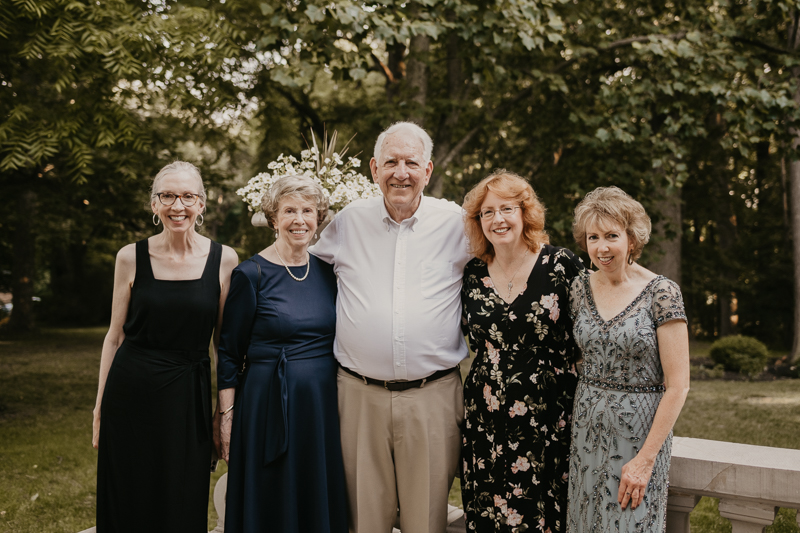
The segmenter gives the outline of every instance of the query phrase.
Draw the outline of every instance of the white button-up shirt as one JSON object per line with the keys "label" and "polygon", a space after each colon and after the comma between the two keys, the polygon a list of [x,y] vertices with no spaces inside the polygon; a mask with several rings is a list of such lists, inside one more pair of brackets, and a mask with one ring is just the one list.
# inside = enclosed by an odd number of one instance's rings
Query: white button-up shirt
{"label": "white button-up shirt", "polygon": [[437,371],[451,368],[467,356],[468,352],[460,327],[461,305],[460,294],[464,266],[471,259],[465,235],[461,208],[456,203],[424,196],[414,216],[398,224],[390,216],[381,197],[355,201],[343,209],[323,231],[320,240],[309,251],[334,266],[338,279],[337,316],[334,354],[341,365],[367,377],[383,380],[414,380],[426,377]]}

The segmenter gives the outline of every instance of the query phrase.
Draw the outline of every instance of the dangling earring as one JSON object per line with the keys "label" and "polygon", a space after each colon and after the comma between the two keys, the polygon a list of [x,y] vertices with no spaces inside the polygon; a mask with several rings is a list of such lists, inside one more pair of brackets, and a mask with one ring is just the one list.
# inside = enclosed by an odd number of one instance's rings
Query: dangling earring
{"label": "dangling earring", "polygon": [[279,236],[279,232],[278,229],[275,229],[275,238],[276,242]]}
{"label": "dangling earring", "polygon": [[630,254],[629,252],[628,260],[628,264],[631,265],[633,264],[632,254],[632,250]]}
{"label": "dangling earring", "polygon": [[158,226],[160,222],[160,219],[157,214],[154,213],[153,216],[153,222],[154,226]]}
{"label": "dangling earring", "polygon": [[198,215],[195,221],[195,223],[199,228],[204,223],[204,219],[202,213]]}

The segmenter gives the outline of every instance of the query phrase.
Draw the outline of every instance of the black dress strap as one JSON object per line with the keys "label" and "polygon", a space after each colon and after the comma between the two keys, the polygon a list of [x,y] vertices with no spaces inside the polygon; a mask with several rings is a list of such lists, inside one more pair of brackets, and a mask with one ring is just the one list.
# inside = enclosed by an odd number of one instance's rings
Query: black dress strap
{"label": "black dress strap", "polygon": [[149,253],[149,239],[144,239],[136,242],[136,270],[134,284],[145,282],[148,282],[154,279]]}
{"label": "black dress strap", "polygon": [[203,281],[214,280],[218,280],[220,268],[222,251],[222,245],[211,240],[211,244],[205,267],[201,278]]}

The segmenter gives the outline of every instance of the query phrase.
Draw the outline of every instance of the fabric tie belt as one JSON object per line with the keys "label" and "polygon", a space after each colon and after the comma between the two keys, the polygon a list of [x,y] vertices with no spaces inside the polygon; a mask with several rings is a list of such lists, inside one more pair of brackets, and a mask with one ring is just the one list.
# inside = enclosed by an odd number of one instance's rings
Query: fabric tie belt
{"label": "fabric tie belt", "polygon": [[665,391],[665,387],[663,383],[649,383],[631,384],[616,382],[609,380],[590,378],[582,376],[580,381],[601,389],[615,391],[639,393],[644,393],[661,392]]}
{"label": "fabric tie belt", "polygon": [[194,412],[196,437],[198,442],[202,443],[210,441],[212,435],[211,426],[211,406],[207,400],[210,400],[210,362],[208,350],[156,350],[150,349],[140,344],[126,339],[123,343],[129,348],[144,356],[152,364],[158,368],[152,374],[156,379],[156,390],[168,387],[190,373],[190,381],[191,393],[194,398]]}
{"label": "fabric tie belt", "polygon": [[281,457],[288,450],[288,435],[289,431],[287,411],[288,405],[288,389],[286,377],[287,367],[287,361],[318,358],[327,356],[333,357],[330,342],[324,342],[328,335],[311,345],[293,347],[289,351],[284,347],[277,351],[277,347],[266,351],[259,350],[257,358],[248,358],[248,365],[270,363],[275,364],[269,383],[269,390],[267,395],[266,418],[266,431],[263,461],[264,467]]}
{"label": "fabric tie belt", "polygon": [[364,376],[346,367],[339,365],[342,370],[355,377],[364,381],[365,384],[381,386],[390,391],[403,391],[414,388],[422,388],[425,384],[440,379],[460,369],[458,365],[452,368],[438,371],[425,378],[410,381],[388,380],[378,380]]}

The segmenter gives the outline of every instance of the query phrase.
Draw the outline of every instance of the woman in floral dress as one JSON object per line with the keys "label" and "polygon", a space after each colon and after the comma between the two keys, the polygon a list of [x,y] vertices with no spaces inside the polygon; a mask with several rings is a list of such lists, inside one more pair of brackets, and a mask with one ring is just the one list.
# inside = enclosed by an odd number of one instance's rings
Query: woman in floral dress
{"label": "woman in floral dress", "polygon": [[466,265],[462,293],[462,322],[476,356],[464,386],[466,414],[463,432],[462,495],[468,531],[491,532],[515,532],[539,530],[544,533],[565,531],[570,441],[570,419],[577,380],[575,365],[579,353],[572,338],[572,323],[568,311],[569,284],[585,267],[568,249],[551,246],[544,228],[544,209],[530,185],[521,177],[500,169],[480,182],[465,198],[466,231],[476,258]]}

